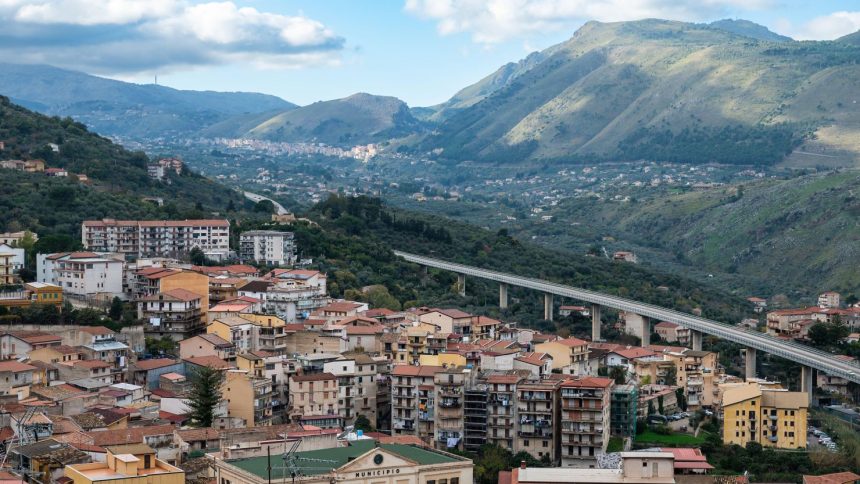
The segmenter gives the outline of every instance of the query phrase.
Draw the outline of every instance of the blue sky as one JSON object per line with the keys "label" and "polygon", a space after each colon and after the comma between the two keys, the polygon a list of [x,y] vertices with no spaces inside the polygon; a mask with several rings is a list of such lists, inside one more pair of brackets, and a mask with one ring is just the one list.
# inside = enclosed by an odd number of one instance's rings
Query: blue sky
{"label": "blue sky", "polygon": [[10,27],[0,34],[0,58],[7,61],[42,62],[136,82],[151,82],[157,72],[160,84],[186,89],[238,90],[271,93],[300,105],[359,92],[397,96],[415,107],[440,103],[460,89],[509,62],[568,38],[581,24],[590,19],[609,21],[653,17],[702,22],[724,18],[744,18],[766,25],[774,31],[801,39],[831,39],[860,29],[860,0],[840,1],[752,0],[331,0],[304,1],[276,0],[5,0],[0,3],[0,20]]}

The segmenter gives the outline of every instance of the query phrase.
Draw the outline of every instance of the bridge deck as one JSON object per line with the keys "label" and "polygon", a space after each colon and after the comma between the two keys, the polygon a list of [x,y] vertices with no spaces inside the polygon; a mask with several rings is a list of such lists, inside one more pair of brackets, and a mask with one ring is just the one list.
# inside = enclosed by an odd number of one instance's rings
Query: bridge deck
{"label": "bridge deck", "polygon": [[395,254],[409,262],[510,285],[527,288],[568,298],[637,314],[662,321],[668,321],[700,332],[717,336],[730,341],[793,361],[860,384],[860,366],[838,359],[836,355],[788,340],[781,339],[755,331],[740,328],[736,326],[637,301],[551,282],[436,259],[395,250]]}

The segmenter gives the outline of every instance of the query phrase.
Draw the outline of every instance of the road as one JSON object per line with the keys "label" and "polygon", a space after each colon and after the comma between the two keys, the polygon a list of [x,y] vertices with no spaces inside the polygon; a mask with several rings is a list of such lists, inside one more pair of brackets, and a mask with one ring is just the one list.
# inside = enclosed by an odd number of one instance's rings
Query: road
{"label": "road", "polygon": [[860,366],[838,359],[835,355],[794,342],[780,339],[755,331],[743,329],[736,326],[637,301],[542,280],[454,263],[395,250],[395,254],[410,262],[514,286],[527,288],[605,307],[636,314],[661,321],[669,321],[702,333],[713,335],[767,353],[772,354],[856,383],[860,383]]}
{"label": "road", "polygon": [[270,198],[261,195],[246,191],[244,191],[244,196],[248,199],[256,203],[263,200],[267,200],[271,201],[274,205],[276,209],[278,215],[282,215],[290,213],[289,211],[284,208],[281,204]]}

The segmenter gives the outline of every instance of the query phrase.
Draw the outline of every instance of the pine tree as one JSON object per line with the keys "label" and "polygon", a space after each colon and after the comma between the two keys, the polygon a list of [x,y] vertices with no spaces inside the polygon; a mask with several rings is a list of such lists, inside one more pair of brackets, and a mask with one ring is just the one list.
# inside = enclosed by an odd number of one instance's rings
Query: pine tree
{"label": "pine tree", "polygon": [[215,408],[221,400],[221,386],[223,382],[223,374],[220,370],[208,367],[202,367],[192,374],[191,383],[191,391],[189,397],[190,417],[194,425],[201,427],[211,427],[215,416]]}

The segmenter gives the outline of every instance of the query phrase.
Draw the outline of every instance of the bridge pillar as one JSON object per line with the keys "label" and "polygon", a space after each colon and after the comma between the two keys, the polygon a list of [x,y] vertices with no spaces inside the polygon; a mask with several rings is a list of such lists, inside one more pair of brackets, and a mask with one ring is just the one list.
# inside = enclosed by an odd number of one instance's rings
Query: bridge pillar
{"label": "bridge pillar", "polygon": [[811,367],[805,366],[801,366],[801,371],[800,392],[808,392],[809,403],[812,404],[812,399],[814,388],[814,372],[815,370]]}
{"label": "bridge pillar", "polygon": [[592,341],[596,342],[601,340],[601,306],[594,303],[591,307],[592,329]]}
{"label": "bridge pillar", "polygon": [[509,286],[504,283],[500,283],[499,288],[499,305],[500,309],[508,309],[508,290]]}
{"label": "bridge pillar", "polygon": [[756,377],[756,349],[747,347],[745,351],[745,379],[749,380]]}
{"label": "bridge pillar", "polygon": [[639,315],[641,322],[641,346],[644,347],[650,345],[650,337],[651,333],[650,322],[650,318],[643,316]]}
{"label": "bridge pillar", "polygon": [[553,295],[549,293],[544,293],[544,319],[551,321],[553,320]]}
{"label": "bridge pillar", "polygon": [[466,278],[465,274],[458,274],[458,278],[457,285],[459,294],[461,297],[465,297],[466,293]]}
{"label": "bridge pillar", "polygon": [[701,332],[696,330],[691,330],[690,334],[691,338],[691,344],[692,350],[697,351],[702,351],[702,340],[703,336]]}

